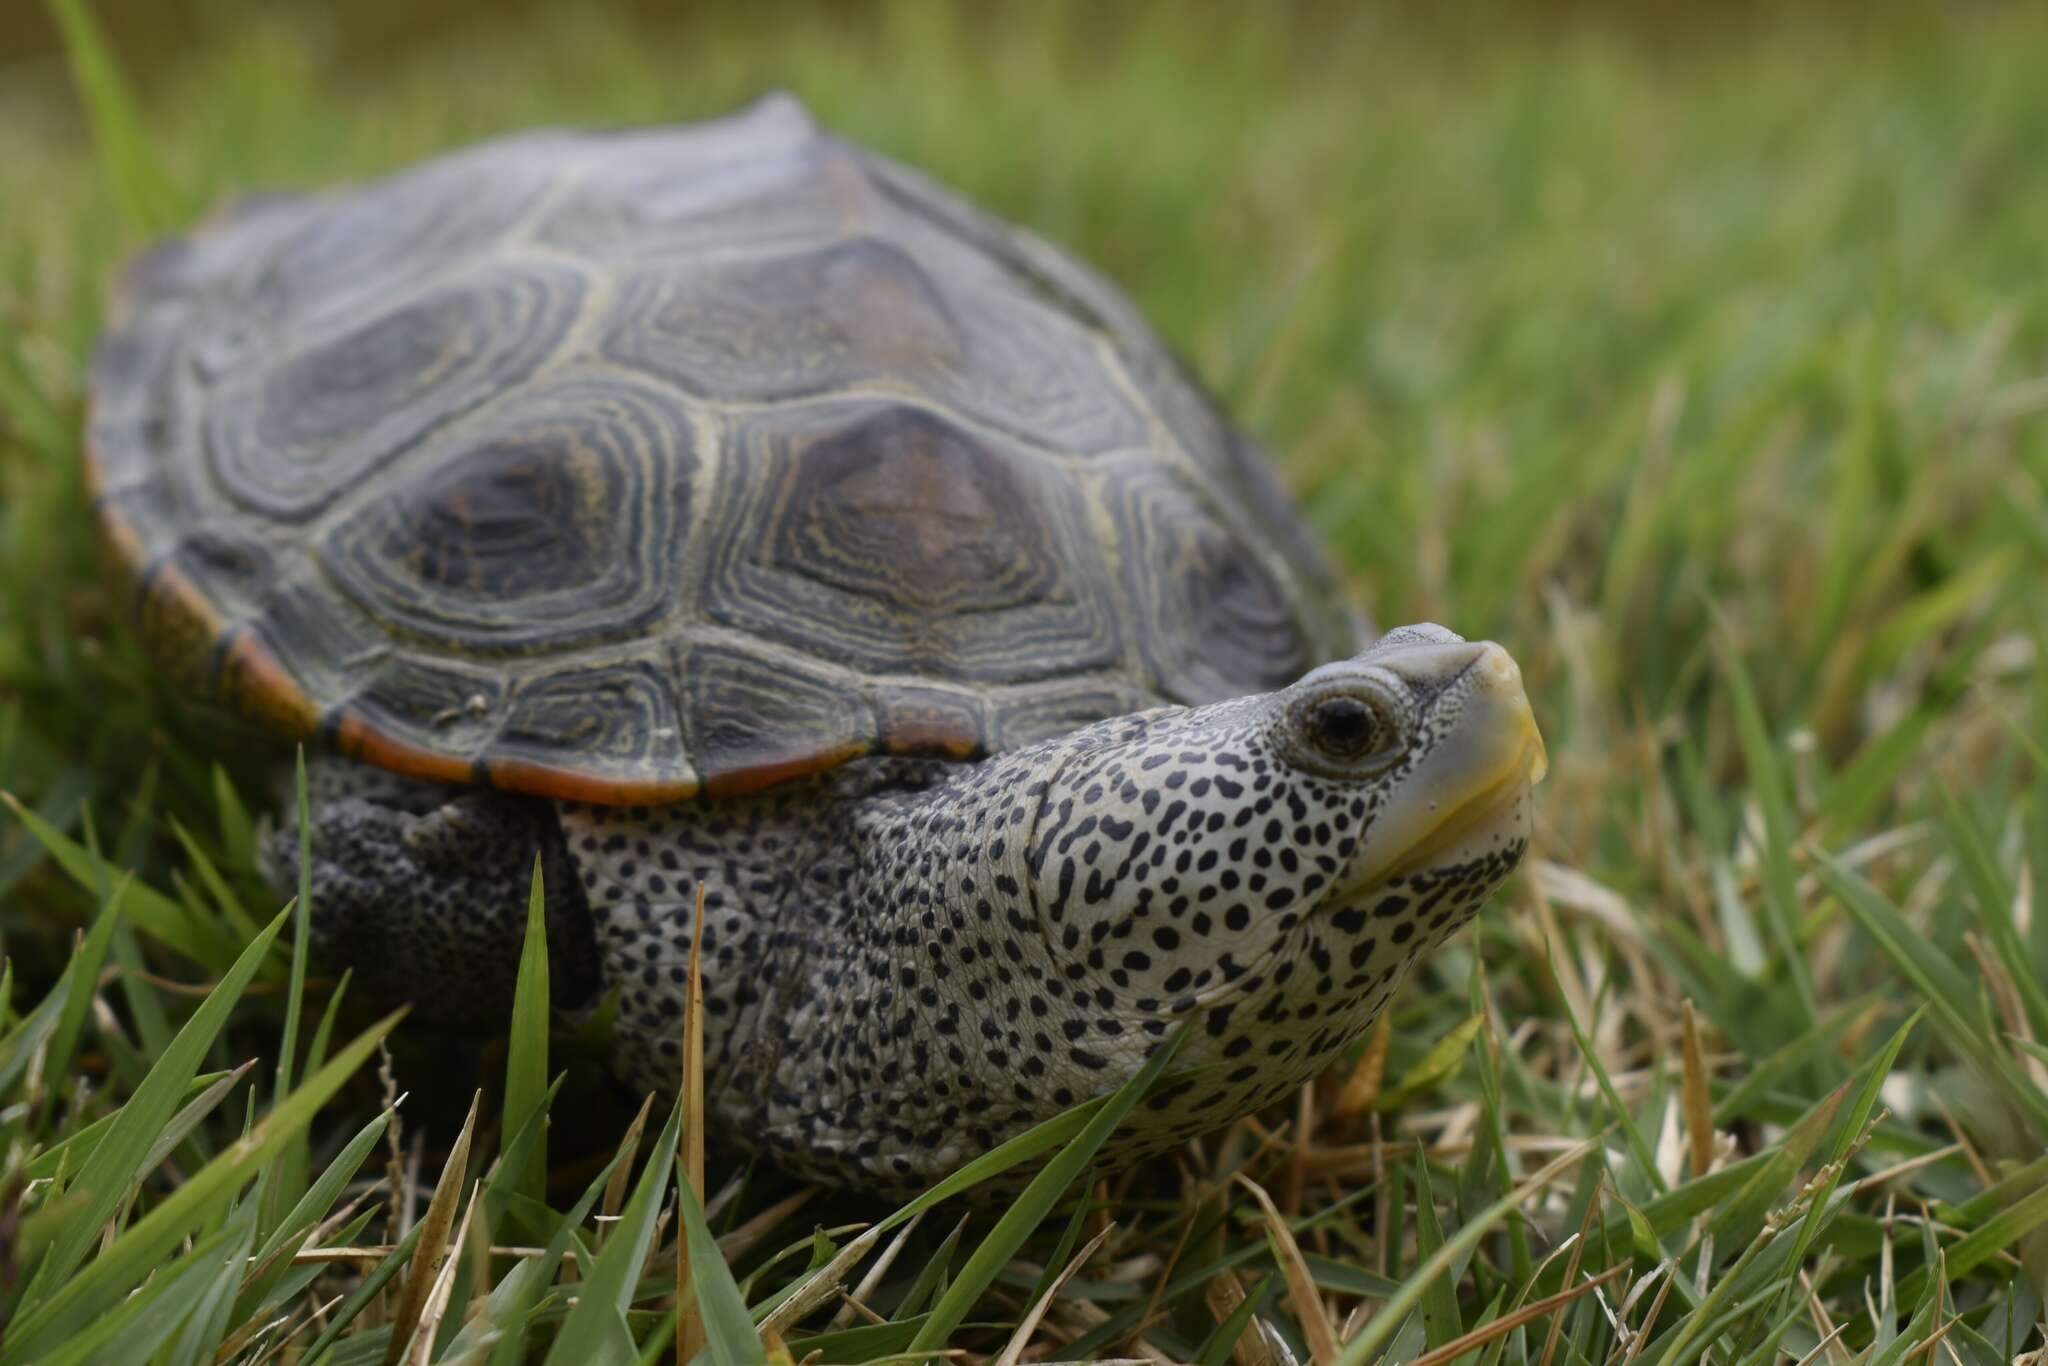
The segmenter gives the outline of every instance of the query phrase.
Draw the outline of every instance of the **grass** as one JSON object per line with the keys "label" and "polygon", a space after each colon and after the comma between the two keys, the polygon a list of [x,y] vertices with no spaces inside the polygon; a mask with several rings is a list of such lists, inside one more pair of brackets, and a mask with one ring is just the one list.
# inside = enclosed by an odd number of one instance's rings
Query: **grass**
{"label": "grass", "polygon": [[[139,37],[107,53],[82,2],[55,5],[72,60],[0,73],[0,781],[15,805],[0,825],[0,1361],[628,1361],[672,1358],[678,1338],[718,1360],[1117,1355],[1192,1361],[2004,1361],[2041,1348],[2048,1275],[2048,613],[2048,226],[2046,18],[2028,9],[1764,19],[1669,34],[1612,14],[1540,26],[1482,5],[1420,17],[1305,5],[1287,22],[1222,5],[721,7],[659,27],[592,5],[493,21],[457,14],[362,61],[340,21],[302,12],[204,10],[199,38],[159,60]],[[1105,267],[1262,435],[1379,620],[1437,619],[1517,651],[1552,750],[1534,860],[1477,926],[1418,973],[1357,1059],[1300,1097],[1143,1173],[1028,1194],[961,1229],[944,1187],[901,1212],[798,1188],[711,1145],[703,1186],[674,1182],[682,1111],[610,1093],[589,1040],[548,1032],[545,971],[530,963],[507,1041],[448,1041],[365,1015],[291,949],[296,927],[251,872],[275,763],[158,686],[89,538],[77,457],[81,378],[113,261],[233,187],[328,184],[528,122],[679,119],[728,108],[767,84],[797,88],[827,123],[928,170]],[[1046,1152],[1078,1171],[1113,1109],[1081,1110],[966,1175]]]}

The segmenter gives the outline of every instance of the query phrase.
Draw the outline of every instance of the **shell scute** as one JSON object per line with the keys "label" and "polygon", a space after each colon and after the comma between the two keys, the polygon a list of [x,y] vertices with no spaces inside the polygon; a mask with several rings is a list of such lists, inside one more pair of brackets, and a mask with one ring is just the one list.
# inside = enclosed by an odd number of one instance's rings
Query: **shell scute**
{"label": "shell scute", "polygon": [[762,652],[712,645],[692,651],[677,663],[685,691],[686,709],[693,721],[692,750],[698,756],[712,796],[750,793],[872,752],[878,722],[868,698],[828,671]]}
{"label": "shell scute", "polygon": [[1090,533],[1083,489],[1061,468],[920,407],[880,402],[824,404],[750,415],[734,422],[709,544],[704,607],[711,620],[864,673],[921,676],[996,684],[1115,667],[1125,644],[1102,548]]}
{"label": "shell scute", "polygon": [[800,126],[777,121],[746,123],[743,116],[694,129],[617,134],[591,140],[577,170],[576,189],[542,215],[532,234],[543,245],[622,263],[716,252],[749,252],[828,240],[842,234],[859,213],[864,186],[850,157],[815,136],[805,119]]}
{"label": "shell scute", "polygon": [[1358,642],[1312,540],[1252,446],[1225,422],[1115,289],[1076,261],[861,148],[820,134],[795,101],[779,98],[696,128],[520,135],[457,153],[346,193],[251,200],[139,259],[93,367],[87,465],[112,554],[138,576],[142,630],[176,677],[285,735],[323,734],[342,751],[423,779],[483,782],[565,799],[634,804],[755,790],[871,752],[973,758],[1162,701],[1201,702],[1266,686]]}
{"label": "shell scute", "polygon": [[513,761],[583,771],[594,777],[623,783],[657,772],[676,784],[694,784],[672,673],[664,661],[642,658],[569,667],[523,683],[509,702],[508,712],[491,746],[491,764]]}
{"label": "shell scute", "polygon": [[350,322],[271,364],[249,363],[214,389],[208,398],[205,442],[215,477],[232,498],[262,515],[295,521],[308,520],[390,463],[433,430],[525,381],[559,344],[579,311],[583,281],[575,271],[523,262],[498,265]]}
{"label": "shell scute", "polygon": [[332,582],[365,613],[400,633],[480,652],[541,655],[654,632],[676,606],[676,586],[691,520],[697,457],[689,417],[670,396],[630,381],[603,375],[581,375],[541,383],[453,428],[407,463],[391,489],[358,507],[319,541],[319,561]]}

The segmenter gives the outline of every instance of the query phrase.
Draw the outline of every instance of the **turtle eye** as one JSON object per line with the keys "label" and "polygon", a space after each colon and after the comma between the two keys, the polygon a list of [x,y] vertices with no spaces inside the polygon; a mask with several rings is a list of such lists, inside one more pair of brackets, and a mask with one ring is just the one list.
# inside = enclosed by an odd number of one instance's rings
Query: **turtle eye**
{"label": "turtle eye", "polygon": [[1384,696],[1369,684],[1317,690],[1308,697],[1295,699],[1276,721],[1275,737],[1285,758],[1293,766],[1331,778],[1360,779],[1376,775],[1399,757],[1409,742],[1397,698]]}
{"label": "turtle eye", "polygon": [[1382,747],[1385,728],[1375,708],[1362,698],[1340,695],[1324,699],[1313,706],[1306,720],[1312,743],[1328,757],[1342,761],[1356,760]]}

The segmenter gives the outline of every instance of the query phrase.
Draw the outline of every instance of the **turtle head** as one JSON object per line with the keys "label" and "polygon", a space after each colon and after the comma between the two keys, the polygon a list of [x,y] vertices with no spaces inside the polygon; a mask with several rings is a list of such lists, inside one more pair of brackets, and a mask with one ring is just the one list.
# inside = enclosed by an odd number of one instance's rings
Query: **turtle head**
{"label": "turtle head", "polygon": [[1205,1118],[1215,1123],[1294,1084],[1373,1020],[1412,961],[1467,921],[1520,860],[1529,838],[1531,786],[1543,776],[1547,758],[1514,661],[1498,644],[1466,641],[1437,625],[1396,629],[1357,657],[1321,666],[1280,691],[1203,707],[1141,715],[1061,771],[1039,811],[1035,899],[1061,971],[1125,1037],[1161,1034],[1168,1020],[1200,1010],[1208,1018],[1190,1060],[1232,1061],[1229,1086]]}
{"label": "turtle head", "polygon": [[1313,899],[1326,907],[1349,903],[1388,885],[1509,851],[1518,859],[1529,829],[1529,790],[1547,771],[1547,753],[1523,689],[1519,667],[1506,650],[1493,642],[1468,642],[1443,628],[1428,624],[1398,628],[1356,658],[1323,666],[1259,703],[1272,764],[1294,776],[1286,785],[1291,800],[1356,810],[1356,839],[1331,840],[1295,826],[1297,852],[1335,861]]}

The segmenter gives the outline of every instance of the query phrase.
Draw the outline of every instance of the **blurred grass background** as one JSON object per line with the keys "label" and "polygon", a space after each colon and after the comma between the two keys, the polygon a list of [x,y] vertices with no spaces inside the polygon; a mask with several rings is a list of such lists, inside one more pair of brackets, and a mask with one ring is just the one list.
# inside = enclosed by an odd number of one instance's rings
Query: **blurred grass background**
{"label": "blurred grass background", "polygon": [[[1923,1344],[1938,1323],[1879,1293],[2005,1208],[2047,1211],[2048,1146],[2048,923],[2039,892],[2048,871],[2048,602],[2047,8],[2031,5],[1276,4],[482,5],[371,1],[343,8],[120,0],[95,10],[135,87],[146,138],[126,176],[98,149],[44,12],[0,0],[0,783],[75,835],[88,798],[109,852],[157,886],[193,873],[169,827],[222,828],[212,763],[227,752],[249,806],[264,805],[263,760],[157,688],[88,536],[75,459],[81,378],[114,261],[229,192],[362,178],[504,128],[697,118],[776,86],[796,90],[825,124],[932,174],[1103,268],[1262,437],[1380,622],[1431,619],[1507,642],[1522,660],[1554,756],[1531,870],[1403,996],[1386,1075],[1421,1078],[1384,1117],[1388,1132],[1429,1138],[1453,1224],[1512,1166],[1468,1132],[1481,1111],[1526,1153],[1618,1123],[1637,1132],[1599,1156],[1612,1190],[1641,1205],[1673,1185],[1701,1122],[1680,1106],[1681,999],[1705,1021],[1722,1161],[1817,1152],[1787,1138],[1917,1005],[1931,1013],[1883,1084],[1889,1115],[1849,1171],[1926,1161],[1866,1193],[1797,1261],[1813,1292],[1782,1340],[1813,1348],[1838,1313],[1856,1350]],[[0,923],[12,958],[51,978],[91,902],[13,825],[0,828]],[[1996,1358],[2022,1340],[1991,1335],[1999,1309],[2037,1319],[2048,1263],[2032,1217],[1996,1226],[1973,1282],[1939,1304],[1972,1316],[1947,1339]],[[1743,1248],[1701,1243],[1689,1215],[1651,1221],[1652,1244],[1708,1286]],[[1468,1268],[1450,1317],[1468,1328],[1493,1288],[1535,1294],[1541,1278],[1505,1253]],[[1410,1190],[1339,1253],[1397,1272]],[[1165,1213],[1111,1246],[1124,1259],[1165,1255],[1181,1228]],[[1316,1209],[1355,1189],[1356,1171],[1296,1179],[1291,1209]],[[1445,1072],[1429,1062],[1469,1016],[1491,1042]],[[1591,1358],[1620,1340],[1586,1302],[1571,1339]],[[1556,1245],[1596,1194],[1536,1217],[1539,1249]],[[1297,1149],[1360,1139],[1357,1114],[1292,1134]],[[1675,1353],[1672,1316],[1708,1297],[1632,1312]],[[1758,1350],[1741,1326],[1714,1330],[1715,1352]],[[1442,1304],[1414,1340],[1447,1342]]]}

